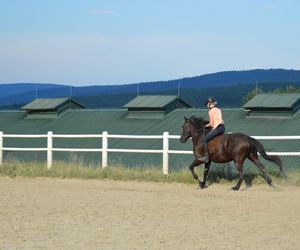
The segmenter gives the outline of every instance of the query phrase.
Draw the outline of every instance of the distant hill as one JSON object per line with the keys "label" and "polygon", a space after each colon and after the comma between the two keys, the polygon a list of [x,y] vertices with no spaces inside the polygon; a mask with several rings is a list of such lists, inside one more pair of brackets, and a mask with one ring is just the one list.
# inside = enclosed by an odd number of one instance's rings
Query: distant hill
{"label": "distant hill", "polygon": [[[193,89],[181,89],[180,94],[180,98],[187,102],[189,104],[194,107],[204,107],[203,103],[206,98],[210,96],[215,97],[218,101],[219,105],[224,108],[237,108],[241,107],[243,99],[247,94],[255,88],[255,85],[251,84],[244,85],[240,84],[235,86],[225,87],[220,86],[218,87],[205,88]],[[123,107],[127,103],[137,96],[136,93],[124,93],[120,94],[101,94],[90,96],[79,96],[75,99],[84,104],[88,107],[93,108],[101,107],[102,108],[110,108]],[[289,83],[261,83],[257,86],[265,92],[271,92],[277,88],[284,89],[292,85]],[[172,90],[147,92],[146,94],[161,95],[177,95],[177,89],[170,89]],[[293,86],[300,88],[300,83],[294,83]]]}
{"label": "distant hill", "polygon": [[20,106],[33,100],[37,97],[41,98],[60,97],[72,96],[80,100],[89,107],[121,107],[135,96],[138,90],[139,94],[177,94],[180,83],[180,93],[182,97],[188,98],[193,106],[200,106],[197,101],[211,95],[223,99],[224,106],[232,107],[239,106],[242,95],[244,95],[256,85],[262,86],[266,89],[272,89],[289,85],[300,86],[300,70],[272,69],[265,70],[261,69],[255,70],[239,71],[229,71],[184,78],[166,81],[145,82],[121,85],[92,86],[76,87],[72,87],[65,84],[48,84],[28,83],[6,84],[0,84],[0,106],[4,106],[8,108],[15,108]]}

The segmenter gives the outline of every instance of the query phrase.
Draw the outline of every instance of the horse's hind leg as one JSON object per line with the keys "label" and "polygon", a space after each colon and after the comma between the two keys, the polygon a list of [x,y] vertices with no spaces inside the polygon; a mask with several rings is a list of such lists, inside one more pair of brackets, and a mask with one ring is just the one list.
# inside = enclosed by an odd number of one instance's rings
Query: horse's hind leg
{"label": "horse's hind leg", "polygon": [[244,179],[243,167],[243,163],[237,163],[236,161],[235,165],[236,163],[236,167],[239,173],[239,179],[236,185],[237,186],[232,187],[232,190],[236,190],[235,191],[239,190],[240,187]]}
{"label": "horse's hind leg", "polygon": [[249,157],[249,158],[258,168],[261,172],[263,177],[270,186],[272,185],[272,181],[270,177],[268,176],[265,166],[259,161],[258,157],[254,155],[254,156]]}
{"label": "horse's hind leg", "polygon": [[199,183],[199,187],[203,189],[204,188],[205,188],[207,176],[208,176],[209,171],[211,163],[212,162],[207,162],[209,163],[205,163],[204,174],[202,183],[200,180]]}

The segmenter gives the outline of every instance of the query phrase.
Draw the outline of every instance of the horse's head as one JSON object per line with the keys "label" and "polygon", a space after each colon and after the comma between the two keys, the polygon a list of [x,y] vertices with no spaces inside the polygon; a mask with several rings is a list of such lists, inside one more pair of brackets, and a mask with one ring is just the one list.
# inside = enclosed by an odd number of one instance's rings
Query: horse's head
{"label": "horse's head", "polygon": [[193,116],[189,118],[184,117],[185,121],[183,125],[182,126],[182,133],[180,138],[180,142],[184,143],[191,137],[196,133],[200,135],[202,135],[203,134],[205,129],[204,127],[208,122],[204,120],[201,118],[197,118]]}

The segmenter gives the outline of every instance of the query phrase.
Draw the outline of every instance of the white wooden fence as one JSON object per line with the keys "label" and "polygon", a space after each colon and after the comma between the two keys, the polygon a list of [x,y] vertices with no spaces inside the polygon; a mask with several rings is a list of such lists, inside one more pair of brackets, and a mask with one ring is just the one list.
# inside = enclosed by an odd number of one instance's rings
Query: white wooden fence
{"label": "white wooden fence", "polygon": [[[169,154],[193,154],[193,151],[171,150],[169,148],[169,139],[178,139],[181,137],[177,135],[169,135],[169,132],[164,132],[163,135],[120,135],[108,134],[107,130],[100,134],[78,134],[74,135],[58,134],[54,134],[51,131],[46,134],[27,135],[15,134],[5,134],[0,131],[0,166],[3,161],[3,151],[47,151],[47,168],[50,169],[52,165],[53,156],[53,152],[97,152],[102,153],[102,168],[107,167],[108,157],[109,152],[141,153],[154,154],[162,154],[163,170],[163,174],[167,175],[169,166]],[[139,149],[118,149],[108,148],[108,138],[129,139],[163,139],[163,147],[161,150]],[[97,138],[102,139],[102,148],[53,148],[53,138]],[[3,145],[4,138],[47,138],[47,147],[43,148],[30,148],[4,147]],[[253,138],[260,140],[299,140],[300,136],[253,136]],[[266,152],[271,155],[292,156],[300,156],[300,152]]]}

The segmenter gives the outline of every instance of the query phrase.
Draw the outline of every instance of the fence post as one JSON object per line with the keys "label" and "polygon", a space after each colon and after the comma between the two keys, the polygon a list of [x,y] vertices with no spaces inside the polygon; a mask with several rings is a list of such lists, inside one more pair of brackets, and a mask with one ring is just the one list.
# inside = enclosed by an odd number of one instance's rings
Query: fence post
{"label": "fence post", "polygon": [[169,150],[169,132],[164,132],[163,135],[163,174],[168,175],[169,156],[168,152]]}
{"label": "fence post", "polygon": [[53,137],[52,139],[53,132],[51,131],[50,130],[47,134],[47,167],[49,170],[52,166],[52,155],[53,141]]}
{"label": "fence post", "polygon": [[3,148],[2,150],[3,146],[3,133],[4,132],[0,131],[0,165],[2,165],[3,159]]}
{"label": "fence post", "polygon": [[107,151],[108,145],[108,133],[107,131],[103,131],[102,136],[102,168],[106,168],[107,167],[108,155]]}

